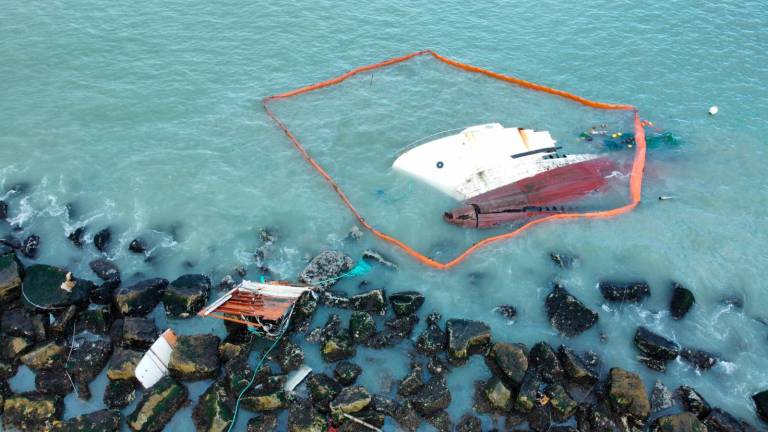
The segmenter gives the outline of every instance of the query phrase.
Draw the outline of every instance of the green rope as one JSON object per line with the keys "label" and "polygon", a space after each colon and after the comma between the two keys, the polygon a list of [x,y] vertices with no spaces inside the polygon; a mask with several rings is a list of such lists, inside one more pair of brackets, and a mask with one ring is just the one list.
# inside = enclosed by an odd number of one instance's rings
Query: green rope
{"label": "green rope", "polygon": [[323,284],[328,282],[332,282],[346,277],[351,277],[362,276],[368,273],[372,270],[372,266],[363,259],[360,259],[356,265],[349,271],[338,276],[324,280],[320,281],[313,282],[312,285],[318,285]]}

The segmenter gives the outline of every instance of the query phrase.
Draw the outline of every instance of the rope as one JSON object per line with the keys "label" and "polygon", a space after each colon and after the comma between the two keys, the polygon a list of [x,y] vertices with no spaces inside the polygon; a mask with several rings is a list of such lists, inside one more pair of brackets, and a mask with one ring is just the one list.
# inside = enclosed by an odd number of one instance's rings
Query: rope
{"label": "rope", "polygon": [[346,277],[351,277],[362,276],[368,273],[372,270],[372,266],[365,261],[364,259],[360,259],[354,267],[349,271],[338,276],[334,277],[324,280],[314,282],[309,285],[320,285],[324,284],[328,282],[332,282]]}
{"label": "rope", "polygon": [[45,310],[58,310],[65,309],[65,307],[49,307],[43,306],[31,301],[25,293],[23,287],[23,283],[22,286],[21,291],[22,295],[26,301],[37,308]]}

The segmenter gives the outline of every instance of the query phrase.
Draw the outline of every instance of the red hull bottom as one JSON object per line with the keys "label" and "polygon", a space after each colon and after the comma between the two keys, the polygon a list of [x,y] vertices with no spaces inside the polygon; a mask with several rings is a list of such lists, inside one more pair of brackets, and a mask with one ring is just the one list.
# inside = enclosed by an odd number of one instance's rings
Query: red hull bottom
{"label": "red hull bottom", "polygon": [[444,221],[464,228],[488,228],[537,217],[566,212],[562,205],[600,189],[607,183],[606,176],[616,169],[616,164],[609,158],[599,158],[550,170],[505,186],[500,187],[465,201],[462,206],[444,214]]}

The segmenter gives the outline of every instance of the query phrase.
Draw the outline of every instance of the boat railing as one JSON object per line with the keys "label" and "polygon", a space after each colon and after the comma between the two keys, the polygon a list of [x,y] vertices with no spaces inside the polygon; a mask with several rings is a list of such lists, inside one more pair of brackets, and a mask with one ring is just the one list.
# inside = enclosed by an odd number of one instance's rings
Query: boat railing
{"label": "boat railing", "polygon": [[441,131],[418,139],[403,147],[398,151],[398,155],[425,142],[429,140],[433,140],[436,138],[440,138],[451,135],[455,134],[455,133],[466,129],[466,127],[462,127],[453,129]]}

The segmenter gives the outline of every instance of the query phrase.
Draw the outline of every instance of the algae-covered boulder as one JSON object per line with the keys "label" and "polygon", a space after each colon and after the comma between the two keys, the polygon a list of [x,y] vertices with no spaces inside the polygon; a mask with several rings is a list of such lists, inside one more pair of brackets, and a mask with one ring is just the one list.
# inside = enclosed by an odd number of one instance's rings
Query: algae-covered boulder
{"label": "algae-covered boulder", "polygon": [[276,354],[277,358],[277,362],[284,373],[287,373],[297,369],[301,366],[304,361],[304,353],[300,346],[292,342],[286,337],[279,346]]}
{"label": "algae-covered boulder", "polygon": [[65,370],[61,368],[56,368],[54,369],[46,369],[39,371],[35,374],[35,388],[40,394],[65,396],[73,391],[73,386],[65,372]]}
{"label": "algae-covered boulder", "polygon": [[172,352],[168,368],[172,376],[180,380],[197,380],[215,378],[218,374],[220,363],[218,352],[218,348],[220,340],[217,336],[208,334],[184,336],[178,336],[176,346]]}
{"label": "algae-covered boulder", "polygon": [[525,412],[529,412],[533,409],[537,402],[539,389],[542,383],[539,371],[533,367],[529,367],[525,374],[520,386],[518,394],[515,403],[515,408],[520,411]]}
{"label": "algae-covered boulder", "polygon": [[708,432],[707,426],[698,419],[694,414],[688,412],[684,412],[678,414],[663,416],[656,419],[651,430],[654,432]]}
{"label": "algae-covered boulder", "polygon": [[90,413],[78,416],[65,421],[54,421],[52,425],[52,432],[78,432],[82,431],[95,432],[111,432],[119,430],[121,415],[117,410],[104,409]]}
{"label": "algae-covered boulder", "polygon": [[154,343],[158,336],[158,332],[153,319],[143,318],[128,317],[123,320],[121,346],[142,351],[146,350]]}
{"label": "algae-covered boulder", "polygon": [[75,278],[71,292],[61,288],[66,279],[67,270],[47,265],[32,265],[26,269],[22,289],[24,293],[24,303],[30,309],[35,309],[39,306],[47,308],[58,308],[73,305],[83,305],[87,303],[90,292],[95,286],[92,282]]}
{"label": "algae-covered boulder", "polygon": [[188,274],[180,277],[169,284],[165,289],[162,299],[166,313],[169,317],[176,318],[188,318],[194,315],[206,305],[211,289],[211,284],[210,280],[207,276],[196,274]]}
{"label": "algae-covered boulder", "polygon": [[376,331],[376,324],[370,313],[362,311],[354,311],[351,316],[349,322],[351,339],[355,343],[362,343],[371,337]]}
{"label": "algae-covered boulder", "polygon": [[373,290],[350,297],[350,307],[357,311],[364,311],[376,315],[385,315],[387,309],[385,293],[380,289],[375,289]]}
{"label": "algae-covered boulder", "polygon": [[263,414],[258,414],[249,420],[247,424],[246,432],[272,432],[277,431],[278,419],[276,415],[272,413],[261,413]]}
{"label": "algae-covered boulder", "polygon": [[522,381],[528,368],[528,361],[526,347],[521,344],[515,344],[496,342],[490,349],[488,357],[491,370],[514,388],[519,388]]}
{"label": "algae-covered boulder", "polygon": [[47,333],[44,319],[48,319],[45,316],[31,313],[21,308],[6,311],[2,315],[2,319],[0,322],[0,331],[6,335],[23,337],[41,342],[47,339]]}
{"label": "algae-covered boulder", "polygon": [[290,406],[288,418],[288,432],[325,432],[327,428],[326,418],[319,413],[307,400],[298,400]]}
{"label": "algae-covered boulder", "polygon": [[219,380],[211,384],[205,392],[200,397],[193,410],[193,420],[197,431],[216,432],[227,432],[234,416],[231,406],[232,402],[223,381]]}
{"label": "algae-covered boulder", "polygon": [[330,411],[339,415],[356,413],[366,408],[371,403],[372,397],[370,393],[362,386],[345,387],[330,404]]}
{"label": "algae-covered boulder", "polygon": [[334,370],[334,376],[337,381],[344,386],[352,385],[356,380],[358,376],[362,373],[362,368],[357,364],[346,361],[342,361],[337,363],[336,364]]}
{"label": "algae-covered boulder", "polygon": [[529,355],[529,367],[539,371],[542,380],[547,383],[552,384],[561,382],[565,375],[559,360],[552,347],[547,342],[538,342],[532,346]]}
{"label": "algae-covered boulder", "polygon": [[395,313],[400,316],[413,314],[422,306],[425,300],[424,295],[416,291],[406,291],[395,293],[389,296],[389,300]]}
{"label": "algae-covered boulder", "polygon": [[673,319],[682,319],[688,312],[695,303],[695,298],[693,293],[688,289],[676,282],[672,282],[672,291],[673,291],[670,303],[670,313]]}
{"label": "algae-covered boulder", "polygon": [[[94,379],[103,369],[109,360],[112,352],[112,344],[110,339],[84,335],[75,338],[76,348],[69,355],[69,360],[66,365],[66,369],[78,385],[80,389],[88,391],[87,383]],[[82,390],[81,397],[83,397]]]}
{"label": "algae-covered boulder", "polygon": [[118,312],[125,316],[143,316],[152,311],[160,301],[165,290],[169,283],[167,279],[156,278],[141,281],[133,285],[116,290],[114,294],[114,303]]}
{"label": "algae-covered boulder", "polygon": [[411,366],[411,370],[400,382],[398,386],[398,395],[406,397],[411,396],[417,393],[421,389],[424,384],[423,377],[423,368],[419,363],[415,362]]}
{"label": "algae-covered boulder", "polygon": [[342,360],[350,359],[356,355],[356,349],[350,338],[347,334],[342,333],[336,336],[334,336],[326,340],[321,349],[321,355],[324,360],[331,363]]}
{"label": "algae-covered boulder", "polygon": [[310,261],[306,268],[300,273],[299,280],[304,283],[323,286],[327,287],[333,285],[339,276],[351,270],[354,265],[354,261],[350,257],[339,251],[334,251],[331,250],[322,252]]}
{"label": "algae-covered boulder", "polygon": [[63,365],[67,354],[64,347],[53,342],[47,342],[49,343],[39,344],[20,357],[21,362],[33,370],[39,370],[62,366]]}
{"label": "algae-covered boulder", "polygon": [[440,314],[432,313],[427,316],[427,326],[417,338],[415,346],[416,351],[427,356],[434,356],[441,352],[445,351],[447,343],[447,336],[439,324],[440,318],[441,320]]}
{"label": "algae-covered boulder", "polygon": [[589,309],[579,300],[569,292],[561,285],[556,283],[553,288],[552,292],[546,298],[545,305],[550,324],[561,334],[567,337],[574,337],[584,332],[596,324],[599,318],[597,313]]}
{"label": "algae-covered boulder", "polygon": [[560,385],[556,385],[546,388],[546,394],[549,398],[549,401],[552,408],[553,420],[557,422],[564,422],[570,417],[575,414],[578,404],[568,393],[564,387]]}
{"label": "algae-covered boulder", "polygon": [[5,398],[3,409],[3,425],[6,430],[11,429],[15,429],[25,431],[37,431],[50,429],[53,422],[60,419],[63,413],[63,403],[60,397],[56,396],[50,396],[32,392],[32,393],[13,394]]}
{"label": "algae-covered boulder", "polygon": [[31,349],[34,344],[33,340],[28,338],[16,336],[9,337],[7,336],[0,337],[0,357],[13,361]]}
{"label": "algae-covered boulder", "polygon": [[506,384],[496,377],[493,377],[487,381],[483,388],[485,396],[493,409],[505,412],[510,410],[512,406],[512,392]]}
{"label": "algae-covered boulder", "polygon": [[130,428],[135,431],[148,432],[156,432],[162,430],[178,410],[184,406],[188,400],[188,391],[185,386],[179,384],[173,378],[166,376],[145,393],[133,412],[127,418],[127,423]]}
{"label": "algae-covered boulder", "polygon": [[278,376],[269,376],[263,380],[256,380],[259,381],[247,391],[241,401],[242,406],[252,411],[262,412],[273,411],[283,409],[289,406],[291,401],[288,393],[283,390],[286,378],[283,374]]}
{"label": "algae-covered boulder", "polygon": [[330,410],[329,406],[331,401],[334,400],[343,387],[335,380],[327,375],[322,373],[313,374],[308,377],[306,382],[309,393],[310,399],[313,405],[322,411],[327,412]]}
{"label": "algae-covered boulder", "polygon": [[650,404],[646,389],[639,375],[619,368],[612,368],[609,372],[607,388],[607,394],[611,409],[616,416],[622,418],[626,418],[628,423],[641,427],[650,414]]}
{"label": "algae-covered boulder", "polygon": [[446,327],[448,340],[448,356],[449,362],[455,365],[461,365],[466,362],[470,355],[483,353],[490,343],[491,337],[490,327],[485,322],[462,319],[451,319],[447,321]]}
{"label": "algae-covered boulder", "polygon": [[573,382],[585,385],[594,385],[598,380],[596,373],[588,367],[584,361],[575,351],[568,347],[561,345],[558,349],[558,357],[561,365],[568,379]]}
{"label": "algae-covered boulder", "polygon": [[20,294],[20,289],[22,282],[22,277],[24,270],[22,265],[19,261],[14,253],[8,253],[0,256],[0,304],[7,304],[19,298]]}
{"label": "algae-covered boulder", "polygon": [[121,408],[130,404],[136,398],[136,393],[137,383],[135,379],[121,379],[117,380],[109,380],[103,396],[103,401],[106,406],[110,408]]}
{"label": "algae-covered boulder", "polygon": [[444,377],[437,375],[431,378],[421,389],[418,393],[412,400],[414,406],[423,416],[429,416],[447,408],[452,399]]}
{"label": "algae-covered boulder", "polygon": [[106,335],[108,334],[114,319],[111,305],[106,305],[90,304],[87,309],[81,312],[79,318],[77,325],[78,330],[88,331],[92,333]]}
{"label": "algae-covered boulder", "polygon": [[143,352],[127,349],[117,349],[111,359],[109,367],[107,371],[107,377],[111,380],[120,380],[135,379],[135,369],[139,362],[143,356]]}

